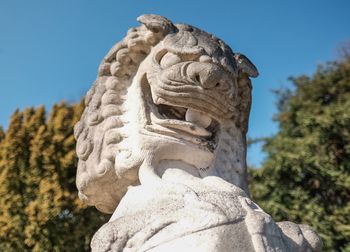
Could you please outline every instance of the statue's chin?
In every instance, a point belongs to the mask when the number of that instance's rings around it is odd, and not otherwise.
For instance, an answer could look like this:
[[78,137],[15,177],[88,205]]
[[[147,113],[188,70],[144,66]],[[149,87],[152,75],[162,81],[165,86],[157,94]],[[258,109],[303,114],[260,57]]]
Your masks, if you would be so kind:
[[[202,169],[206,169],[211,166],[214,160],[214,153],[210,151],[206,148],[202,148],[202,147],[195,144],[188,144],[186,140],[165,136],[160,135],[157,137],[151,137],[152,143],[148,142],[147,147],[148,148],[146,152],[148,157],[145,158],[151,158],[151,164],[158,170],[164,170],[167,166],[164,164],[169,164],[169,168],[176,167],[185,167],[197,170],[194,174]],[[175,164],[175,161],[177,166],[173,166],[170,164]]]
[[178,179],[183,180],[183,178],[190,176],[188,175],[195,177],[201,177],[200,172],[200,170],[196,167],[180,160],[162,160],[159,164],[157,170],[159,175],[162,179],[167,181],[171,181],[175,178]]

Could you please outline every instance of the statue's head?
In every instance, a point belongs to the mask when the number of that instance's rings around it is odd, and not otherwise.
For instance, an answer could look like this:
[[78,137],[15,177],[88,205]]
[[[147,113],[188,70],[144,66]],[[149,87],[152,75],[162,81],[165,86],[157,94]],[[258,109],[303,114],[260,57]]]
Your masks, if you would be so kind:
[[157,15],[142,15],[138,20],[143,24],[139,27],[130,29],[126,37],[112,48],[100,65],[98,78],[88,93],[85,101],[86,107],[81,119],[74,128],[77,141],[77,153],[79,158],[77,181],[80,198],[104,212],[112,213],[129,185],[139,184],[138,170],[146,158],[158,164],[165,160],[169,161],[183,162],[198,170],[198,176],[217,175],[246,190],[246,166],[245,161],[246,149],[245,138],[251,101],[251,86],[249,77],[255,77],[259,74],[253,64],[242,54],[234,53],[224,42],[210,34],[188,25],[179,24],[175,25],[165,18]]

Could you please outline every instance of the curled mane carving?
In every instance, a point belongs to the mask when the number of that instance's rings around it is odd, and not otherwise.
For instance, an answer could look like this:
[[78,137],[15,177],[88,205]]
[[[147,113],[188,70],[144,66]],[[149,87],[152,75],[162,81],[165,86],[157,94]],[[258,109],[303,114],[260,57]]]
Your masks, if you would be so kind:
[[[235,158],[245,156],[245,147],[239,148],[240,153],[229,154],[237,151],[236,146],[228,146],[229,138],[240,138],[240,142],[244,141],[246,132],[251,100],[251,87],[249,77],[257,76],[257,71],[251,62],[244,56],[233,52],[227,45],[217,38],[189,25],[175,25],[166,18],[155,15],[143,15],[137,19],[143,25],[130,29],[124,39],[112,47],[100,65],[97,79],[87,94],[85,101],[86,107],[80,121],[76,125],[74,130],[77,141],[77,154],[79,158],[77,177],[77,186],[79,190],[79,197],[89,205],[95,205],[101,212],[112,213],[129,185],[135,185],[140,182],[135,178],[142,160],[133,160],[130,168],[122,172],[115,168],[119,166],[116,157],[121,156],[127,157],[132,155],[130,135],[126,128],[130,121],[127,115],[129,107],[125,105],[130,86],[142,63],[156,45],[160,43],[170,52],[192,55],[206,50],[206,45],[195,39],[198,34],[205,34],[208,38],[208,43],[215,43],[219,49],[214,52],[215,56],[208,55],[214,63],[220,65],[237,78],[237,91],[234,103],[234,117],[227,119],[233,122],[232,126],[221,132],[223,136],[219,145],[221,149],[219,161],[222,169],[216,173],[231,173],[234,168],[239,175],[245,177],[245,164],[240,167],[234,167]],[[246,188],[246,184],[243,180],[241,187]],[[241,134],[236,133],[238,128]],[[233,182],[237,179],[232,177]]]

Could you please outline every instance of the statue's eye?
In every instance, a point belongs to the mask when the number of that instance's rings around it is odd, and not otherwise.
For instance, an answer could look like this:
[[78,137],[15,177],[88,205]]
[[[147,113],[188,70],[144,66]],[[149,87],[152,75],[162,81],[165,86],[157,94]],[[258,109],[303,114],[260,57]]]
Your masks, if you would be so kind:
[[174,53],[168,52],[160,59],[160,66],[164,69],[181,62],[182,61],[180,57]]

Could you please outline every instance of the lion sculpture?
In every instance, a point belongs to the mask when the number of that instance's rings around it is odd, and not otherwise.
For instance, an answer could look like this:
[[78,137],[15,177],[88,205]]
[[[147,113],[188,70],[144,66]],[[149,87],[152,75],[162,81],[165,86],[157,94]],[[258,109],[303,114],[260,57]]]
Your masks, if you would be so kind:
[[251,100],[251,83],[249,78],[258,76],[257,68],[243,55],[234,52],[221,40],[195,27],[184,24],[174,24],[166,18],[156,15],[143,15],[137,19],[143,25],[129,30],[127,36],[113,47],[101,63],[96,81],[87,94],[85,102],[86,107],[80,120],[75,127],[75,136],[77,140],[77,154],[79,158],[76,183],[79,190],[79,197],[89,205],[94,205],[100,211],[113,214],[109,222],[100,228],[91,240],[92,251],[296,251],[321,251],[322,243],[317,234],[306,225],[299,225],[289,222],[276,222],[249,198],[246,169],[246,136]]

